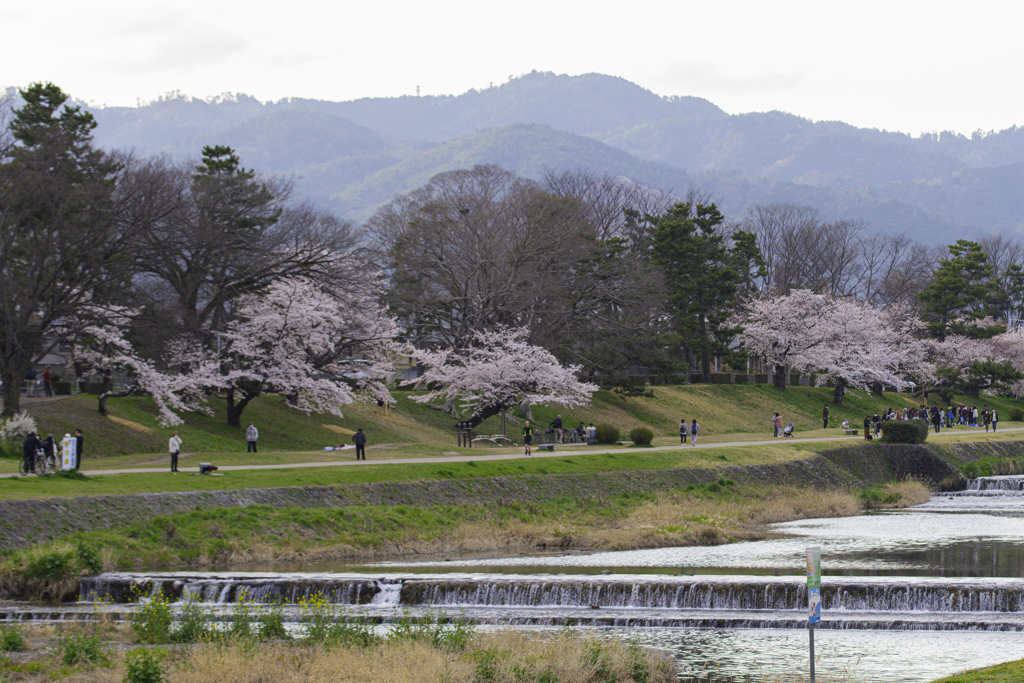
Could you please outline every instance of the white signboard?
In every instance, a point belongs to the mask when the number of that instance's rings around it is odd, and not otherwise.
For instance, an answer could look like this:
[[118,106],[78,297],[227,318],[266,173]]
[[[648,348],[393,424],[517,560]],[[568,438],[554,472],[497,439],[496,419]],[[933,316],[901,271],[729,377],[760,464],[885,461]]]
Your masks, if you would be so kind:
[[61,470],[70,470],[75,468],[77,443],[76,437],[66,434],[62,441],[61,466]]

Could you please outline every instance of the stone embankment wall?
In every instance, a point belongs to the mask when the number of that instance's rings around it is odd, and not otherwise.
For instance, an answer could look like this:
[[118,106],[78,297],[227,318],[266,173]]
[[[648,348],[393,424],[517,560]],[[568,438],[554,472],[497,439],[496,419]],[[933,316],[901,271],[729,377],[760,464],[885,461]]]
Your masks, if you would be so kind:
[[[585,474],[529,475],[471,479],[455,479],[204,492],[188,492],[0,501],[0,549],[22,547],[81,531],[118,528],[133,522],[200,509],[265,505],[280,507],[331,508],[364,505],[496,504],[545,500],[563,496],[601,498],[624,494],[671,490],[691,484],[708,483],[725,476],[742,484],[788,485],[821,488],[856,488],[913,476],[934,485],[955,471],[953,465],[930,447],[875,444],[828,450],[806,459],[771,465],[645,470]],[[958,444],[957,457],[972,460],[996,453],[987,450],[974,454],[967,444]],[[1024,455],[1024,444],[1000,444],[1002,455]]]

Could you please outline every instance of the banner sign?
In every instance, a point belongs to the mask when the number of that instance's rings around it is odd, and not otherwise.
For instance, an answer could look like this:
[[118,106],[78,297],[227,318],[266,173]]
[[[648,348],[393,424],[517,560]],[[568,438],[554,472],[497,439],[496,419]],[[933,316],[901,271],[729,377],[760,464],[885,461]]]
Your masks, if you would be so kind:
[[815,624],[820,623],[821,617],[821,599],[820,595],[821,577],[820,547],[807,548],[807,576],[808,598],[808,606],[809,624]]

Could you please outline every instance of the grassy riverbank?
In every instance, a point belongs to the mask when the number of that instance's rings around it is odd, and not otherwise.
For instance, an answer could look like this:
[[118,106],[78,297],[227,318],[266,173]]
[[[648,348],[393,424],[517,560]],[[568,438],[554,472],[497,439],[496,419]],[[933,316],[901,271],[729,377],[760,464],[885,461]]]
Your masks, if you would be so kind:
[[723,478],[719,482],[652,494],[635,494],[596,499],[566,497],[542,502],[481,505],[379,506],[320,509],[255,506],[194,511],[147,520],[121,528],[80,533],[52,542],[8,553],[0,568],[0,596],[37,600],[62,600],[75,595],[78,577],[101,569],[163,568],[290,561],[353,560],[475,553],[518,553],[544,549],[617,550],[695,545],[712,545],[763,538],[766,524],[804,518],[850,516],[870,507],[900,507],[927,501],[929,491],[916,481],[885,485],[867,492],[817,491],[791,487],[741,486]]
[[[534,406],[534,424],[545,426],[559,413],[567,426],[583,422],[618,426],[623,434],[638,426],[650,427],[655,433],[655,445],[678,443],[677,426],[680,418],[699,419],[703,439],[769,437],[768,418],[778,410],[786,422],[794,421],[798,436],[839,435],[838,426],[845,419],[858,426],[866,414],[918,404],[920,400],[904,393],[886,393],[881,397],[861,392],[849,393],[843,407],[831,406],[831,389],[793,386],[780,391],[769,385],[688,385],[652,387],[653,397],[624,398],[609,391],[598,391],[589,407]],[[428,456],[456,450],[453,426],[457,419],[413,401],[411,392],[395,392],[396,404],[394,415],[386,416],[373,404],[358,403],[344,407],[344,419],[328,415],[306,415],[286,406],[282,397],[273,394],[260,397],[246,408],[241,429],[226,426],[222,404],[211,403],[214,415],[185,414],[185,424],[177,428],[184,442],[184,453],[208,454],[245,452],[244,427],[250,420],[259,427],[261,452],[323,452],[321,448],[350,442],[352,432],[361,426],[369,434],[371,447],[385,445],[397,450],[412,446],[416,454]],[[98,458],[138,454],[165,457],[167,439],[172,431],[157,424],[152,400],[141,396],[109,400],[110,418],[97,413],[95,397],[81,395],[57,400],[26,401],[25,408],[35,417],[43,434],[52,433],[59,436],[81,427],[86,435],[86,469]],[[1001,412],[1003,427],[1019,425],[1008,421],[1010,408],[1024,405],[1020,401],[997,398],[956,397],[955,401],[995,407]],[[820,417],[824,404],[830,404],[832,430],[822,432]],[[497,417],[478,427],[477,435],[499,432]],[[509,433],[514,439],[520,432],[517,423],[510,424]],[[258,463],[264,454],[247,461]]]
[[1024,680],[1024,660],[1019,660],[981,669],[974,670],[958,674],[935,681],[932,683],[1018,683]]

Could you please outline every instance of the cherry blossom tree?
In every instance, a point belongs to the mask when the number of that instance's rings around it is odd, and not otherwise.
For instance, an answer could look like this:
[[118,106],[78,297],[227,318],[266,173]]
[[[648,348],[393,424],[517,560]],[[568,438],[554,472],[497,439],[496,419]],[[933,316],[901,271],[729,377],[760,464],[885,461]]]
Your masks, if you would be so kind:
[[557,403],[568,406],[587,405],[598,386],[577,380],[578,366],[562,366],[550,352],[528,343],[529,329],[501,327],[493,331],[479,331],[474,334],[470,346],[461,349],[449,348],[435,351],[418,350],[413,353],[414,359],[426,367],[424,374],[410,383],[418,387],[441,386],[413,399],[423,404],[442,398],[449,402],[459,401],[464,408],[474,412],[468,422],[474,427],[490,417],[518,404]]
[[932,369],[918,358],[924,356],[924,350],[915,348],[916,341],[915,324],[894,312],[886,312],[852,298],[837,298],[804,290],[795,290],[786,295],[766,297],[749,302],[739,322],[744,327],[738,338],[750,354],[776,366],[776,386],[784,386],[784,375],[780,376],[780,369],[790,366],[801,371],[820,373],[817,382],[819,386],[831,383],[835,389],[832,401],[841,406],[847,388],[865,389],[887,385],[899,388],[910,386],[907,377],[917,373],[930,373]]
[[829,297],[802,288],[782,296],[765,296],[748,301],[744,311],[731,322],[743,328],[737,338],[750,355],[761,360],[768,366],[774,366],[773,380],[776,387],[781,389],[785,387],[787,368],[796,364],[809,351],[823,342],[823,335],[817,329],[824,326],[830,303]]
[[[164,373],[158,370],[153,363],[140,357],[124,335],[138,311],[115,305],[102,306],[91,304],[79,309],[74,317],[65,321],[63,330],[74,366],[90,373],[97,373],[101,378],[101,388],[98,397],[98,411],[104,416],[108,415],[107,402],[110,397],[123,397],[138,392],[149,393],[156,404],[158,422],[165,427],[183,424],[178,412],[194,410],[196,406],[194,401],[198,393],[192,385],[196,376]],[[128,385],[118,392],[113,389],[112,377],[115,372],[121,372],[129,379]]]
[[237,427],[245,407],[267,390],[285,395],[289,405],[305,412],[323,412],[342,417],[341,407],[356,400],[356,390],[364,390],[374,397],[389,398],[385,382],[392,372],[392,343],[398,331],[395,322],[377,301],[376,280],[370,278],[365,285],[342,288],[300,277],[274,281],[263,294],[248,294],[239,300],[237,311],[238,319],[229,324],[220,341],[220,372],[211,377],[205,369],[206,381],[224,391],[228,424]]

